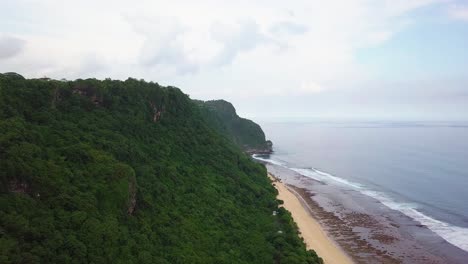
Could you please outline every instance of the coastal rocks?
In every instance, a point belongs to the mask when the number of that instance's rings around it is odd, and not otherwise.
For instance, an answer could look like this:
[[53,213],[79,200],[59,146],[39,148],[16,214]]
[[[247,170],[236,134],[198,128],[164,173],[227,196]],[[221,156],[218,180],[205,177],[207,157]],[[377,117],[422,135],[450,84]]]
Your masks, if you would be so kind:
[[265,155],[272,154],[273,152],[273,145],[272,141],[268,140],[266,140],[265,143],[265,147],[261,148],[246,148],[246,151],[244,151],[250,155],[256,154]]

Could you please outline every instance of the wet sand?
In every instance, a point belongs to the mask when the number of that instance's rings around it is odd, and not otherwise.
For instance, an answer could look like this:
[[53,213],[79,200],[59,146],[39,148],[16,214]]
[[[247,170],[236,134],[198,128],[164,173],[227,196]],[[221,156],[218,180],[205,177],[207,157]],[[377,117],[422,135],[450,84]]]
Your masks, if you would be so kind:
[[319,256],[323,259],[326,264],[349,264],[353,262],[347,255],[326,233],[319,224],[312,216],[307,204],[299,194],[295,191],[269,175],[272,180],[275,187],[279,191],[278,199],[283,200],[284,204],[283,206],[291,213],[299,229],[308,249],[312,249],[316,251]]
[[[338,249],[342,249],[356,263],[445,263],[467,263],[468,253],[450,244],[438,236],[426,227],[397,211],[391,210],[378,201],[353,190],[331,186],[277,166],[267,164],[268,171],[283,183],[277,186],[283,186],[287,192],[294,197],[302,197],[294,200],[300,204],[304,212],[304,203],[308,209],[309,218],[313,220],[315,225],[319,225],[322,234],[331,241],[339,245]],[[319,245],[309,245],[321,256]],[[298,224],[301,232],[310,224]],[[297,223],[296,217],[293,212],[301,210],[290,210],[285,203],[285,207],[290,211]],[[312,234],[311,241],[304,236],[305,243],[313,243],[314,238]]]

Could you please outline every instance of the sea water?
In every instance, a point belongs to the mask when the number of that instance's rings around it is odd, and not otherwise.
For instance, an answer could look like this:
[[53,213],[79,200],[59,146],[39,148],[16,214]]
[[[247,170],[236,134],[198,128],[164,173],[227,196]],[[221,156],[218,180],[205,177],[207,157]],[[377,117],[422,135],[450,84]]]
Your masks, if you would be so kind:
[[339,185],[362,193],[379,201],[390,209],[399,211],[430,229],[451,244],[468,252],[468,124],[462,123],[408,122],[312,122],[308,123],[262,123],[265,134],[274,142],[274,153],[268,157],[255,157],[257,158],[292,170],[302,175],[330,185]]

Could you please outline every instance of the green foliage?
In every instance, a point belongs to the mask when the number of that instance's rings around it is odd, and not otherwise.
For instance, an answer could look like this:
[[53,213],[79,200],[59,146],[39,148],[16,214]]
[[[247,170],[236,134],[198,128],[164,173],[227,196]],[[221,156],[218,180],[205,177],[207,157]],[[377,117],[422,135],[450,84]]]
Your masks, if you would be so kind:
[[[0,74],[0,263],[321,263],[313,251],[307,251],[288,212],[278,208],[275,189],[270,184],[263,166],[254,162],[210,124],[205,112],[178,89],[132,79],[121,81],[87,79],[66,82],[43,79],[26,80],[18,74]],[[273,210],[280,210],[277,216],[272,215]]]
[[259,125],[250,120],[242,118],[238,116],[234,107],[231,103],[223,100],[214,100],[210,101],[196,101],[200,108],[206,121],[214,128],[224,135],[225,135],[242,148],[246,150],[253,149],[264,150],[268,150],[269,146],[265,138],[265,134]]

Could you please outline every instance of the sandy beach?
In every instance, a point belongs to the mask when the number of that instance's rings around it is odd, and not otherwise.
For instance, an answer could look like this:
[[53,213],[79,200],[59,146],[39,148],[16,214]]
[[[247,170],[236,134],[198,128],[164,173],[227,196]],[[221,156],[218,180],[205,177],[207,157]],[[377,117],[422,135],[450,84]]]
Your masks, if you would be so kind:
[[310,209],[305,201],[303,201],[301,196],[292,189],[288,187],[269,174],[269,176],[278,192],[278,199],[285,201],[283,205],[291,214],[299,229],[308,249],[312,249],[316,251],[318,255],[322,258],[326,264],[342,264],[353,263],[350,257],[329,237],[317,221],[313,218],[309,212]]
[[291,213],[300,230],[308,248],[314,249],[327,263],[373,263],[392,264],[396,263],[409,264],[430,264],[466,263],[468,253],[455,247],[433,233],[429,229],[398,211],[390,210],[379,202],[360,193],[342,189],[338,186],[326,184],[301,175],[284,167],[267,164],[269,174],[279,192],[278,199],[284,200],[284,205]]

